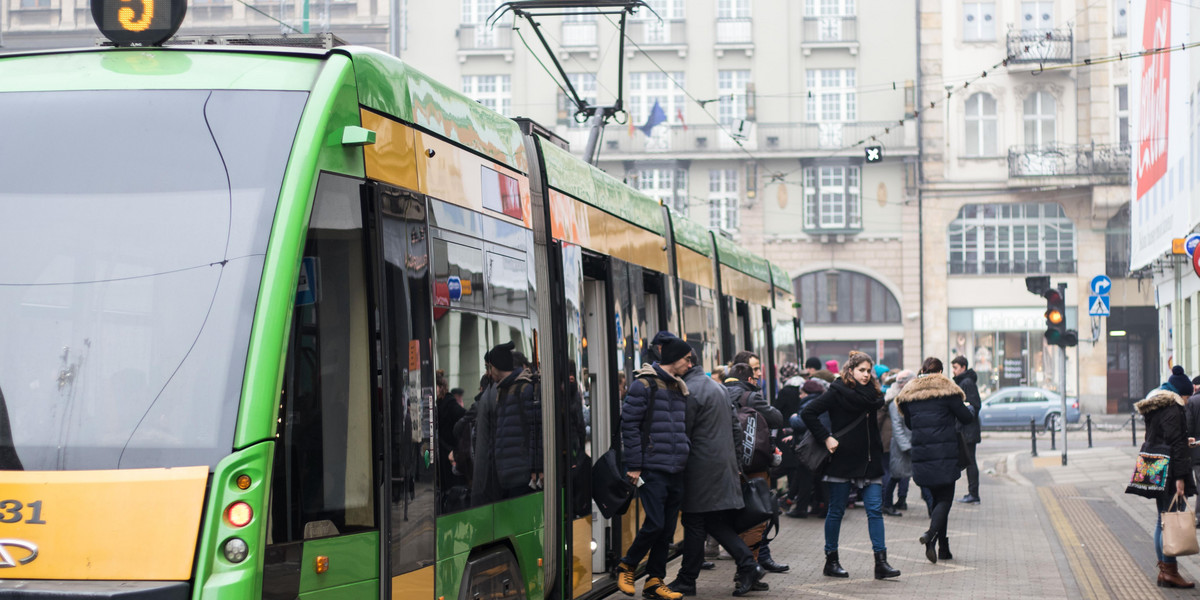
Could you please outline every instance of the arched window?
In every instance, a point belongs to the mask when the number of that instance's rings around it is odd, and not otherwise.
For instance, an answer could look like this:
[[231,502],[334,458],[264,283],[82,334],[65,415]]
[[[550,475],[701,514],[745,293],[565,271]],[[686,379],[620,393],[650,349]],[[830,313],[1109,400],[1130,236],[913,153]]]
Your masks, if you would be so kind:
[[965,106],[965,155],[972,157],[991,157],[997,155],[998,133],[997,105],[995,99],[989,94],[981,92],[974,94],[967,99]]
[[1055,126],[1056,122],[1056,111],[1055,100],[1051,94],[1043,91],[1030,94],[1024,101],[1024,143],[1028,146],[1040,148],[1052,145],[1056,142]]
[[866,275],[849,271],[831,269],[806,274],[799,277],[800,302],[803,322],[807,324],[852,324],[901,323],[900,306],[895,296],[880,282]]
[[961,208],[956,219],[951,222],[948,229],[949,274],[1012,274],[1075,273],[1075,228],[1058,203],[1022,203],[1018,204],[968,204]]

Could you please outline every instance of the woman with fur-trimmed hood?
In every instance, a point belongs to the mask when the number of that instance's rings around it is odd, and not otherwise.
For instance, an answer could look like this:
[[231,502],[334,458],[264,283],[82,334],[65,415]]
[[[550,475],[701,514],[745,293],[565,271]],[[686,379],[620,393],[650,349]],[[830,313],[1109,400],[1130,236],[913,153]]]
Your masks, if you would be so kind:
[[973,412],[965,402],[965,395],[961,388],[943,374],[943,365],[938,358],[925,359],[919,377],[905,385],[895,402],[904,416],[905,423],[911,431],[911,452],[913,481],[930,491],[933,500],[929,529],[919,540],[926,548],[926,557],[931,563],[952,558],[946,535],[949,511],[953,503],[955,483],[960,477],[957,423],[971,423],[974,418]]
[[1168,465],[1168,477],[1164,491],[1156,498],[1158,519],[1155,530],[1154,538],[1159,570],[1157,581],[1159,587],[1193,588],[1196,583],[1185,580],[1179,573],[1175,557],[1165,556],[1162,549],[1161,513],[1167,510],[1174,497],[1194,495],[1197,490],[1192,475],[1186,423],[1185,399],[1173,391],[1161,388],[1151,392],[1145,399],[1136,403],[1135,408],[1145,419],[1145,447],[1152,445],[1170,446],[1170,457]]

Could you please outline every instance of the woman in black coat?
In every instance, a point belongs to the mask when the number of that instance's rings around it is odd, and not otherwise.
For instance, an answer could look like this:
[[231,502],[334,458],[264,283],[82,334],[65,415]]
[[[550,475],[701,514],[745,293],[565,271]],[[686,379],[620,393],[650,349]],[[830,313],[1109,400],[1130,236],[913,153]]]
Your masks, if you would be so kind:
[[[824,394],[809,403],[801,410],[800,417],[816,441],[822,442],[832,455],[826,467],[824,479],[829,483],[829,501],[825,524],[825,576],[848,577],[848,573],[840,565],[837,552],[841,522],[852,484],[863,488],[863,499],[868,518],[868,530],[875,556],[875,578],[880,579],[899,576],[900,572],[887,563],[882,504],[883,449],[876,412],[885,405],[879,384],[873,373],[873,361],[866,353],[852,352],[839,376]],[[819,417],[826,412],[831,426],[826,427]]]
[[1173,498],[1194,495],[1196,488],[1192,473],[1186,424],[1185,400],[1171,390],[1159,389],[1154,391],[1145,399],[1136,403],[1135,408],[1145,419],[1145,447],[1154,445],[1169,446],[1168,477],[1164,491],[1156,498],[1158,518],[1154,538],[1159,571],[1156,585],[1163,587],[1193,588],[1196,584],[1183,578],[1179,573],[1175,557],[1163,555],[1161,513],[1167,511]]
[[960,477],[958,423],[969,424],[974,420],[974,413],[966,403],[964,391],[943,373],[943,364],[938,358],[925,359],[919,377],[906,384],[895,401],[904,417],[905,424],[911,431],[912,478],[917,484],[930,491],[933,499],[930,518],[930,527],[920,540],[926,547],[926,557],[931,563],[952,558],[946,535],[949,511],[953,503],[955,483]]

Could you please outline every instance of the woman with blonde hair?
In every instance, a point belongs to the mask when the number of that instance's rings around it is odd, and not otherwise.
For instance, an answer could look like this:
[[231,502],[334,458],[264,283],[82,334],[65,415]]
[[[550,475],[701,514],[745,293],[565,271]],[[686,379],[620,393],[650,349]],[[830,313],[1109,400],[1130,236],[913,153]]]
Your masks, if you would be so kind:
[[[829,484],[829,501],[825,524],[825,576],[849,577],[840,564],[838,554],[840,526],[852,485],[860,487],[868,519],[868,531],[875,557],[875,579],[898,577],[901,572],[888,565],[882,507],[883,447],[876,412],[884,406],[880,385],[874,375],[872,357],[860,352],[851,352],[838,377],[824,394],[808,403],[800,413],[801,418],[816,440],[824,444],[831,456],[825,470],[824,480]],[[828,413],[830,427],[826,428],[819,417]]]

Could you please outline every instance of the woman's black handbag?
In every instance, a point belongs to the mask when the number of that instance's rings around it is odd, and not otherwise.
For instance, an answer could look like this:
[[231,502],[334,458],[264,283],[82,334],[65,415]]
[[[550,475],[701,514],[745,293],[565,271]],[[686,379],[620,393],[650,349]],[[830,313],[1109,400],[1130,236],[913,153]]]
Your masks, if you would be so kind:
[[625,511],[631,502],[637,487],[628,479],[621,467],[615,448],[610,448],[591,467],[592,498],[605,518],[610,518]]
[[735,513],[732,524],[735,531],[741,533],[748,530],[761,523],[774,520],[777,524],[778,516],[781,512],[767,481],[757,478],[751,478],[741,484],[744,503],[744,507]]
[[[797,445],[796,450],[799,461],[813,473],[821,472],[832,456],[826,447],[823,440],[817,441],[810,431],[806,433]],[[865,412],[847,426],[832,435],[835,439],[839,439],[855,427],[867,416]]]

